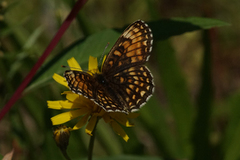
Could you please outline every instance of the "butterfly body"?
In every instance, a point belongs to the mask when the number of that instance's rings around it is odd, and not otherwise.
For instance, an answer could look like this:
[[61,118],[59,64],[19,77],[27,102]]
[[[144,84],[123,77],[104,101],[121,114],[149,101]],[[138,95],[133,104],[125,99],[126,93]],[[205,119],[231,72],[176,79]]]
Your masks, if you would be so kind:
[[122,112],[127,113],[137,111],[140,107],[144,105],[146,101],[150,98],[153,93],[154,89],[153,77],[148,69],[144,64],[149,58],[152,47],[152,42],[153,40],[151,30],[147,25],[147,24],[140,20],[138,20],[128,27],[127,28],[117,41],[107,56],[103,64],[102,69],[100,73],[89,74],[88,72],[84,72],[71,70],[65,71],[64,75],[68,83],[69,88],[75,93],[82,95],[92,100],[104,109],[109,112]]

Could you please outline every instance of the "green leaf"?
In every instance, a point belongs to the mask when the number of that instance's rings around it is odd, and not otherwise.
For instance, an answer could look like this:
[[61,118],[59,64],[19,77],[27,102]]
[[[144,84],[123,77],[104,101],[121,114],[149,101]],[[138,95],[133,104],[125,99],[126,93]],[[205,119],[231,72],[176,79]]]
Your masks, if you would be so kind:
[[148,23],[151,29],[152,29],[153,35],[155,41],[167,39],[173,36],[179,35],[184,33],[198,30],[205,29],[209,29],[215,27],[227,26],[230,24],[219,20],[206,18],[196,17],[190,17],[188,18],[177,18],[165,19]]
[[85,39],[83,39],[78,41],[74,44],[64,50],[53,59],[47,63],[43,65],[42,69],[38,72],[30,86],[24,91],[27,92],[36,87],[38,87],[42,85],[46,82],[52,79],[52,75],[55,73],[62,75],[66,69],[61,67],[61,65],[69,66],[68,65],[66,61],[72,57],[73,57],[78,61],[81,66],[83,70],[87,70],[87,67],[89,56],[100,57],[103,53],[105,47],[109,42],[109,45],[105,52],[108,53],[116,41],[120,34],[117,32],[110,29],[109,29],[92,35]]
[[199,26],[202,29],[209,29],[215,27],[227,26],[230,25],[229,23],[221,21],[222,20],[213,19],[209,18],[197,17],[193,17],[183,18],[178,17],[170,19],[175,21],[182,22],[187,22],[192,24],[193,25]]

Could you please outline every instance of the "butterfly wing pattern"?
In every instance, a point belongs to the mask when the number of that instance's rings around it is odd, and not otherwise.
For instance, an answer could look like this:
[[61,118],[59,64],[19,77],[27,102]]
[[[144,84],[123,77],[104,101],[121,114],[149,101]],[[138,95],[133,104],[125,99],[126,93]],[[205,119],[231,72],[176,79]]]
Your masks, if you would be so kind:
[[82,95],[92,100],[108,112],[122,112],[127,113],[136,111],[145,104],[147,100],[151,97],[154,91],[154,87],[153,78],[148,68],[144,65],[148,59],[152,50],[153,38],[151,30],[145,22],[138,20],[126,28],[122,35],[119,38],[110,51],[105,60],[102,67],[101,73],[97,74],[91,75],[86,72],[77,71],[71,70],[67,70],[64,75],[71,91],[78,94]]

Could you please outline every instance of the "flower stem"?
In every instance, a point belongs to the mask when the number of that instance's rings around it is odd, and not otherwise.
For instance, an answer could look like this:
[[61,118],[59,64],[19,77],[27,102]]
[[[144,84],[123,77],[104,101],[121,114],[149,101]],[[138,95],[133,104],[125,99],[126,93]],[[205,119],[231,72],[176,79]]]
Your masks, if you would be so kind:
[[98,123],[99,120],[98,117],[96,123],[92,132],[92,136],[90,138],[89,148],[88,153],[88,160],[92,160],[92,156],[94,144],[95,137],[96,127]]
[[62,150],[62,153],[66,159],[67,160],[71,160],[66,151],[67,150]]

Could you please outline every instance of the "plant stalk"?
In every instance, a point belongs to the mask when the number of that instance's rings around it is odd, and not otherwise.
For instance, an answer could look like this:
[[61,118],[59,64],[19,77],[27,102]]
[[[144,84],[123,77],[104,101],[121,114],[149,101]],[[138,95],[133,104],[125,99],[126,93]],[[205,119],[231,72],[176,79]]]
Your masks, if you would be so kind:
[[92,137],[91,135],[89,145],[88,156],[88,160],[92,160],[93,149],[94,145],[95,135],[96,131],[96,127],[98,123],[99,120],[98,117],[96,123],[92,132]]

